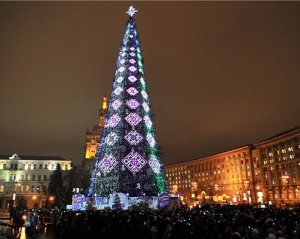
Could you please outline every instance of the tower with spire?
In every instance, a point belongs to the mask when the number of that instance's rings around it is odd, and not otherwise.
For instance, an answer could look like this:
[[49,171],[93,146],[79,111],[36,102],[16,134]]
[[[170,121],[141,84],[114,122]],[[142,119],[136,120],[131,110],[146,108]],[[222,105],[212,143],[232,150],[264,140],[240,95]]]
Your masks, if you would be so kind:
[[96,153],[99,146],[102,133],[105,123],[105,116],[107,109],[107,102],[106,91],[103,98],[102,106],[99,110],[98,124],[94,126],[91,132],[88,129],[86,133],[85,153],[85,161],[92,161],[93,161],[93,159],[95,164]]
[[100,144],[97,150],[96,157],[95,169],[92,174],[91,182],[89,192],[89,196],[108,196],[116,192],[121,192],[130,196],[137,196],[141,195],[154,196],[167,191],[166,182],[161,169],[162,165],[159,155],[150,105],[150,101],[144,71],[144,66],[138,33],[133,16],[138,11],[131,6],[127,12],[130,18],[127,22],[123,39],[119,52],[114,79],[112,92],[109,99],[109,102],[105,116],[105,122]]

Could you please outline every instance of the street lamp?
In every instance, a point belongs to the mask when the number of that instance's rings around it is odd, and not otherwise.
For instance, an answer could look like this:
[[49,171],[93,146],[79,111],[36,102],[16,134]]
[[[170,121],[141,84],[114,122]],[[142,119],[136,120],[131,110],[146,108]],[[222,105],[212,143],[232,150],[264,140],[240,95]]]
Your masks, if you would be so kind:
[[16,201],[15,203],[16,197],[16,193],[13,193],[13,207],[16,207]]
[[50,207],[51,207],[54,201],[54,197],[52,196],[50,196],[49,199],[50,203]]
[[33,196],[32,198],[34,202],[34,204],[33,208],[37,207],[36,206],[36,196]]

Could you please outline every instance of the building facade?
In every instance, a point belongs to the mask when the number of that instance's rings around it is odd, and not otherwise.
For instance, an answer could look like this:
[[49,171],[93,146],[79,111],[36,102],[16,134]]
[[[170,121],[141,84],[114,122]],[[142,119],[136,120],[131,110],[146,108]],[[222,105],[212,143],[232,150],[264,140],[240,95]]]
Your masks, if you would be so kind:
[[[16,154],[12,155],[0,155],[0,209],[8,209],[15,205],[17,207],[21,199],[26,200],[27,206],[32,207],[36,206],[41,207],[45,205],[46,200],[52,200],[51,195],[47,195],[48,184],[50,180],[50,176],[55,169],[58,163],[60,164],[65,177],[72,168],[72,161],[60,157],[52,156],[20,156]],[[67,182],[67,177],[65,182]]]
[[255,144],[251,144],[213,155],[181,163],[165,166],[164,170],[168,183],[168,189],[171,194],[180,196],[182,201],[190,205],[195,205],[198,203],[269,203],[277,204],[300,202],[298,198],[300,182],[300,127],[296,127]]
[[276,204],[300,202],[299,194],[300,186],[300,127],[298,126],[294,128],[278,134],[270,138],[255,144],[256,152],[257,156],[254,157],[253,160],[260,161],[261,169],[257,168],[254,168],[255,173],[259,171],[261,182],[256,185],[260,188],[261,196],[267,201],[276,202]]
[[99,109],[98,125],[94,125],[93,129],[90,133],[89,129],[86,134],[85,153],[85,160],[89,161],[90,160],[95,160],[95,155],[100,144],[101,137],[104,126],[105,120],[105,115],[107,111],[107,99],[105,95],[103,98],[102,108]]

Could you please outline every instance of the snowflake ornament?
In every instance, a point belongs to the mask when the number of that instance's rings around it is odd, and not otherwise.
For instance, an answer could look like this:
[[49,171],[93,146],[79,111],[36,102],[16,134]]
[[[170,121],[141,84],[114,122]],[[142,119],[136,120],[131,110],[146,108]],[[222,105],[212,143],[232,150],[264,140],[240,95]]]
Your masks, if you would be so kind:
[[118,163],[115,157],[111,154],[107,155],[105,155],[105,157],[100,161],[98,165],[100,170],[104,173],[110,173],[115,167]]
[[137,10],[132,6],[131,5],[126,13],[130,16],[132,17],[138,10]]

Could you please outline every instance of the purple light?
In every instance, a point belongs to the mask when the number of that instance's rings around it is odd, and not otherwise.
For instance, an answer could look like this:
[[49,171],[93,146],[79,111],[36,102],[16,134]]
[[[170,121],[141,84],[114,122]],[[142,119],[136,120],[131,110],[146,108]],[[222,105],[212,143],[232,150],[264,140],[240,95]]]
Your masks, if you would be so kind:
[[119,72],[123,72],[125,70],[125,66],[124,68],[123,66],[118,69]]
[[146,138],[148,142],[151,147],[154,147],[156,143],[154,137],[153,138],[152,134],[148,133],[147,134]]
[[130,152],[122,161],[123,164],[132,172],[136,172],[140,171],[147,162],[139,153],[135,152]]
[[136,130],[131,130],[131,131],[124,136],[124,138],[130,143],[128,144],[135,145],[136,145],[140,143],[143,138]]
[[131,158],[131,160],[130,160],[132,165],[135,166],[138,164],[138,159],[136,158]]
[[117,140],[118,139],[118,135],[117,137],[116,133],[111,133],[106,137],[105,142],[108,146],[113,146]]
[[135,113],[131,113],[125,117],[125,119],[131,126],[135,126],[142,120],[140,116]]
[[115,94],[118,95],[123,91],[123,88],[119,87],[117,87],[114,91]]
[[100,169],[103,173],[110,173],[115,167],[118,163],[114,156],[111,154],[107,155],[106,154],[102,160],[101,159],[98,165]]
[[121,118],[116,114],[112,116],[108,121],[106,125],[107,127],[111,127],[112,128],[116,127],[121,120]]
[[118,110],[119,108],[122,104],[122,102],[121,101],[117,99],[118,100],[113,101],[111,105],[114,110]]
[[151,155],[150,154],[149,164],[152,169],[154,172],[155,173],[159,173],[160,171],[160,164],[156,157],[157,156]]
[[139,92],[135,89],[137,88],[131,87],[127,89],[127,92],[131,95],[133,96],[137,94]]
[[136,67],[132,66],[131,65],[128,69],[132,72],[136,71],[138,69]]
[[131,59],[128,61],[132,64],[134,64],[136,61],[137,60]]
[[138,80],[137,79],[136,77],[131,75],[131,76],[128,77],[129,80],[133,83]]
[[128,100],[126,104],[128,104],[126,105],[132,109],[135,109],[139,107],[140,104],[137,100],[133,99],[129,99],[131,100]]
[[151,128],[153,124],[148,115],[145,115],[144,118],[145,123],[148,128]]

